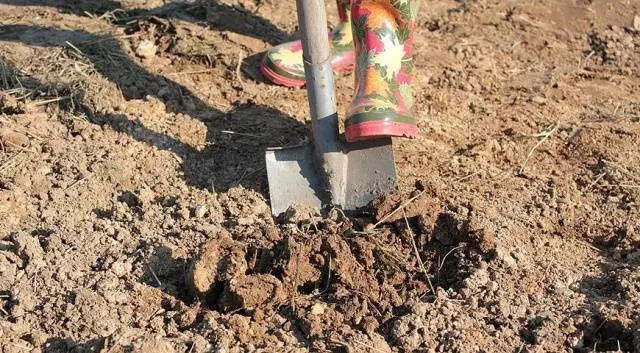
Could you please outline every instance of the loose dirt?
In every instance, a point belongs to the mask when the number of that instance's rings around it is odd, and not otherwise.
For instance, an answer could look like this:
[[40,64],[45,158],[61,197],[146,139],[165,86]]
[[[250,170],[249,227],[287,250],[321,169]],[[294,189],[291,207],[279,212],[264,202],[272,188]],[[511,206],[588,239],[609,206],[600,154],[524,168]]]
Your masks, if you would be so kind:
[[[324,217],[302,209],[288,213],[280,224],[271,218],[263,153],[266,147],[300,143],[310,135],[305,92],[266,84],[256,67],[265,48],[296,36],[295,3],[242,0],[172,2],[168,1],[0,0],[0,352],[501,352],[640,352],[640,4],[636,1],[541,0],[537,2],[424,0],[416,34],[416,108],[422,135],[415,141],[395,141],[400,190],[377,200],[362,218],[348,219],[336,209]],[[338,111],[344,113],[353,89],[352,75],[337,78]],[[337,20],[334,3],[328,3],[332,24]]]

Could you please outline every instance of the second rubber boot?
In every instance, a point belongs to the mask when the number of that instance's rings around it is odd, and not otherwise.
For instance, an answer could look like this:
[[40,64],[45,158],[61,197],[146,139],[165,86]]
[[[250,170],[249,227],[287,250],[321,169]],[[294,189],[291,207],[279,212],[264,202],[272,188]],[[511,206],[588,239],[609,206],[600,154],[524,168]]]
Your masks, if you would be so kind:
[[[291,87],[299,87],[304,86],[305,80],[302,44],[300,40],[281,44],[270,49],[264,57],[260,67],[262,74],[273,83]],[[337,4],[340,22],[330,34],[329,39],[332,56],[332,66],[334,71],[342,73],[352,72],[354,66],[355,56],[350,18],[350,0],[337,0]]]
[[413,116],[412,107],[413,99],[411,86],[413,66],[413,35],[418,5],[417,0],[352,0],[352,22],[354,41],[356,52],[356,85],[354,99],[348,110],[345,126],[346,138],[348,142],[383,137],[401,137],[416,138],[419,133],[416,120]]

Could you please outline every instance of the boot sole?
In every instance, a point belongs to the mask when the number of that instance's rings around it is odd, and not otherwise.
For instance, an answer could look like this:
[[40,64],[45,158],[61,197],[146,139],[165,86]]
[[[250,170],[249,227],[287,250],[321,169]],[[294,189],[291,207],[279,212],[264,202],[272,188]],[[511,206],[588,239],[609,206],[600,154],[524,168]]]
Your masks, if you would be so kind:
[[414,124],[389,121],[368,121],[348,126],[345,130],[346,141],[351,142],[381,138],[386,137],[392,137],[417,138],[419,135],[418,127]]
[[[284,86],[289,87],[299,88],[303,87],[307,83],[303,80],[293,79],[279,74],[274,71],[266,64],[263,61],[260,66],[260,70],[264,77],[273,83]],[[354,69],[355,65],[351,64],[343,67],[338,68],[334,68],[334,71],[340,74],[346,74],[352,72]]]
[[284,76],[278,74],[272,70],[265,64],[261,62],[260,69],[261,73],[271,82],[282,86],[300,88],[305,85],[305,80],[299,80],[288,78]]

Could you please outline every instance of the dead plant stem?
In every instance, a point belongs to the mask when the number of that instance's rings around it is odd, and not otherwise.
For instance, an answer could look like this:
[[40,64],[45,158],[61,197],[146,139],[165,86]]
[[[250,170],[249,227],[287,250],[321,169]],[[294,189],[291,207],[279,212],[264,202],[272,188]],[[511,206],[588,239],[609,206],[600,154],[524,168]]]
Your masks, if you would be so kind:
[[405,208],[416,200],[425,193],[425,190],[422,190],[416,195],[412,197],[408,200],[402,204],[393,211],[388,214],[380,219],[377,223],[374,224],[372,228],[376,228],[381,224],[382,224],[389,218],[399,211],[405,209]]
[[542,137],[538,143],[530,150],[526,158],[522,164],[519,171],[519,174],[523,173],[524,170],[529,160],[537,148],[539,147],[556,132],[560,124],[556,123],[554,127],[550,130],[544,133]]
[[403,215],[411,241],[414,252],[416,257],[418,261],[419,266],[425,277],[429,285],[431,291],[435,296],[436,293],[428,273],[420,256],[420,254],[414,239],[414,234],[407,219],[406,214],[403,209]]

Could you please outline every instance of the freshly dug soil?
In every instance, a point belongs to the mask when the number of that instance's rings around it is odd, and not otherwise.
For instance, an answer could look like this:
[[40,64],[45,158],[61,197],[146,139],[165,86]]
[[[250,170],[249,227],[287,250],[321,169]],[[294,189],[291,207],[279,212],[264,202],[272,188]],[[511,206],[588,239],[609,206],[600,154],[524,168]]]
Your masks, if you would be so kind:
[[[172,1],[0,0],[0,352],[491,352],[640,352],[640,2],[619,0],[544,0],[535,2],[424,0],[416,34],[415,105],[422,135],[416,140],[395,142],[399,191],[379,198],[363,217],[348,219],[337,209],[321,216],[300,208],[275,224],[269,207],[264,148],[297,144],[309,137],[306,92],[267,84],[256,68],[264,49],[295,37],[296,23],[294,2],[234,1]],[[343,116],[354,88],[352,75],[337,77],[338,110]],[[330,20],[336,22],[335,4],[329,2]]]

